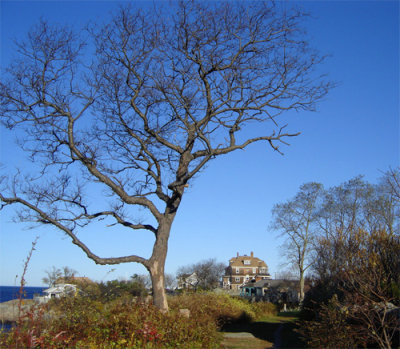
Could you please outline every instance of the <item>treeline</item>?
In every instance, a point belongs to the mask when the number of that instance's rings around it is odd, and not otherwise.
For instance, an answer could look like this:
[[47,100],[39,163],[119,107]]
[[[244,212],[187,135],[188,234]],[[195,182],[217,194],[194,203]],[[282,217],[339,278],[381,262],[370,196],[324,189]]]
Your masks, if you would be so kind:
[[[149,275],[141,275],[135,274],[128,279],[117,279],[106,281],[95,282],[85,277],[76,277],[79,273],[75,270],[67,266],[60,268],[53,267],[50,269],[46,270],[46,276],[42,278],[42,281],[50,287],[60,283],[71,283],[78,286],[80,294],[87,297],[108,302],[123,297],[129,296],[143,298],[147,296],[151,287],[151,281]],[[167,278],[171,284],[173,277],[169,275]]]
[[[284,254],[290,264],[299,271],[302,300],[302,309],[303,321],[301,331],[309,346],[314,347],[336,348],[371,347],[391,348],[399,346],[400,308],[400,168],[386,171],[376,184],[369,183],[361,177],[354,178],[340,185],[326,189],[319,183],[309,183],[302,185],[295,197],[288,201],[274,206],[272,228],[279,229],[284,239]],[[309,278],[309,284],[305,284],[306,274]]]
[[[58,283],[69,283],[76,284],[79,288],[80,292],[85,293],[91,297],[108,301],[124,296],[143,297],[149,295],[152,287],[150,276],[135,274],[128,279],[117,279],[106,281],[94,282],[87,278],[83,277],[75,277],[80,274],[75,270],[67,266],[60,268],[53,267],[45,271],[46,276],[42,278],[42,282],[50,287]],[[211,290],[219,287],[226,267],[224,263],[218,261],[214,258],[210,258],[195,263],[178,268],[176,275],[165,273],[165,285],[167,290],[175,290],[180,287],[185,288],[187,287],[180,285],[179,280],[185,280],[186,277],[194,273],[196,274],[196,284],[190,288],[199,291]]]

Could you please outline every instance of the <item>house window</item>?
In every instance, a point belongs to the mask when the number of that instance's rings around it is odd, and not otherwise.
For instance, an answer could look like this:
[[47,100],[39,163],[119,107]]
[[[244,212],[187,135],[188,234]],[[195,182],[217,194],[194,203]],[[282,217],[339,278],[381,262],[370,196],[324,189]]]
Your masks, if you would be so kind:
[[235,277],[235,282],[240,282],[240,277]]
[[253,274],[256,274],[257,272],[257,268],[253,268]]
[[250,265],[251,263],[251,261],[249,260],[244,260],[244,265]]
[[240,269],[238,268],[236,268],[236,274],[239,274],[240,273]]

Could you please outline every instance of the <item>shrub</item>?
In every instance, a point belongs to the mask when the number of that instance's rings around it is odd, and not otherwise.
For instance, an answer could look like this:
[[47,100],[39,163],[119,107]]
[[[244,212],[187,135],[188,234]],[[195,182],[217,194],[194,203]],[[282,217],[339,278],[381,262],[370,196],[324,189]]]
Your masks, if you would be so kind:
[[[135,301],[131,298],[123,297],[106,302],[80,296],[57,299],[42,307],[33,308],[9,333],[0,334],[0,347],[31,348],[44,348],[55,349],[68,347],[79,348],[213,348],[219,347],[222,337],[218,331],[226,322],[252,321],[276,311],[275,307],[268,303],[250,303],[246,300],[212,293],[197,293],[170,297],[170,314],[164,314],[150,304]],[[178,310],[183,308],[188,308],[192,315],[188,318],[181,316]]]
[[257,302],[251,304],[256,317],[256,320],[260,320],[266,316],[272,315],[276,315],[278,312],[278,306],[272,303],[266,302]]
[[299,331],[306,340],[309,347],[316,348],[355,348],[360,345],[365,346],[365,342],[360,335],[356,326],[348,321],[347,310],[341,307],[336,295],[329,300],[328,304],[321,304],[319,312],[319,317],[318,321],[303,321]]
[[184,294],[170,298],[169,302],[171,309],[186,308],[190,310],[192,316],[203,321],[213,321],[219,329],[226,323],[242,321],[254,321],[259,319],[264,316],[277,313],[276,307],[270,303],[250,303],[249,301],[239,297],[234,297],[224,294],[217,294],[210,292],[208,293],[204,293]]
[[[350,347],[356,345],[350,339],[350,331],[358,330],[353,337],[364,339],[362,345],[385,348],[396,347],[398,343],[398,336],[399,320],[396,316],[396,311],[400,304],[399,292],[400,278],[399,274],[400,264],[400,238],[385,231],[373,231],[369,232],[359,229],[344,234],[339,230],[332,237],[321,239],[317,257],[317,279],[316,284],[308,293],[303,304],[303,318],[312,321],[307,323],[307,327],[313,330],[304,332],[310,344],[314,341],[316,345]],[[343,343],[339,344],[342,339]]]
[[147,295],[147,291],[144,285],[138,281],[130,280],[129,281],[123,280],[113,280],[98,284],[99,291],[99,295],[98,299],[99,299],[105,302],[111,301],[119,298],[125,296],[132,297],[144,297]]
[[187,319],[172,311],[167,316],[151,305],[119,299],[105,304],[82,297],[66,297],[49,305],[50,309],[45,312],[51,316],[44,316],[39,320],[33,312],[20,325],[13,329],[7,334],[0,334],[0,347],[31,348],[46,348],[53,349],[70,347],[77,348],[212,348],[218,347],[222,336],[217,332],[217,328],[214,322],[199,321],[194,317]]

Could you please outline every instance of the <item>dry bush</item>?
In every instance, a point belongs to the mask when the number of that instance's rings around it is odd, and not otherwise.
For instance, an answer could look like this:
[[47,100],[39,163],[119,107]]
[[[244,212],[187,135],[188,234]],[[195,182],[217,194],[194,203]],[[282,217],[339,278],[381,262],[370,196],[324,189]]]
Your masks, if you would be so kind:
[[152,305],[119,299],[105,304],[82,297],[66,297],[51,305],[51,317],[43,316],[39,318],[33,314],[25,319],[20,325],[9,332],[0,334],[0,347],[31,348],[45,348],[54,349],[70,347],[77,348],[183,348],[214,348],[219,346],[221,337],[214,322],[209,322],[193,317],[188,319],[173,311],[165,315]]

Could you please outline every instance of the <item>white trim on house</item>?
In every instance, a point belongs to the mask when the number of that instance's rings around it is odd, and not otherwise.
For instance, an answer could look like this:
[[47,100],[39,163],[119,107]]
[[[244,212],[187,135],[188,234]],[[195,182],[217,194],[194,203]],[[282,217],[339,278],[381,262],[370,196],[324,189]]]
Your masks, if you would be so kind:
[[78,291],[78,289],[76,285],[72,284],[55,284],[55,285],[47,289],[43,290],[44,296],[40,296],[35,298],[35,300],[39,301],[40,303],[44,303],[48,301],[53,298],[60,298],[64,296],[71,295],[75,295]]

